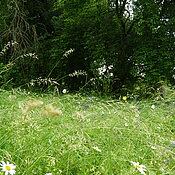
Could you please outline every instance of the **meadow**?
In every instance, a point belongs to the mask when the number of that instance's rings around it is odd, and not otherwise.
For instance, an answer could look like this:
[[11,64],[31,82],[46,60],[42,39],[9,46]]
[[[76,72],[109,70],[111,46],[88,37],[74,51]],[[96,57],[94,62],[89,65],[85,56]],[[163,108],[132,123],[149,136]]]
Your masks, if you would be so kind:
[[[71,94],[67,93],[63,94],[37,94],[29,92],[16,90],[10,91],[0,90],[0,161],[8,162],[16,166],[15,171],[15,175],[107,175],[137,175],[141,174],[152,175],[175,175],[175,94],[173,91],[166,99],[160,100],[149,99],[143,100],[129,98],[125,99],[117,99],[105,96],[94,96],[79,94]],[[4,175],[4,172],[0,170],[0,175]],[[145,171],[139,171],[144,169]]]

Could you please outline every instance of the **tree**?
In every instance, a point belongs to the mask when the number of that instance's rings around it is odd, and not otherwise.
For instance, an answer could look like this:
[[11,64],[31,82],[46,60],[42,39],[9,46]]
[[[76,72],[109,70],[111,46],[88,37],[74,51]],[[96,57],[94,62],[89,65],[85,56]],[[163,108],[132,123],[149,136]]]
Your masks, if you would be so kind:
[[132,9],[132,3],[131,1],[123,0],[119,0],[121,1],[115,0],[117,1],[111,1],[112,4],[113,2],[113,7],[115,10],[115,16],[118,22],[119,28],[119,35],[118,43],[119,47],[115,49],[117,49],[118,53],[115,60],[114,65],[114,78],[113,91],[119,90],[123,85],[125,85],[127,80],[132,81],[132,78],[130,72],[131,69],[133,64],[132,62],[133,48],[134,45],[133,38],[132,34],[133,36],[132,30],[136,21],[137,15],[136,15],[132,17],[131,11]]
[[141,70],[144,74],[144,79],[147,80],[148,84],[156,88],[158,82],[161,81],[172,83],[173,81],[174,69],[173,71],[174,63],[174,52],[173,54],[175,40],[174,35],[174,20],[175,22],[174,14],[174,10],[175,5],[174,1],[169,0],[161,1],[140,1],[135,1],[135,13],[139,14],[140,18],[139,23],[136,24],[135,29],[138,35],[139,46],[136,51],[134,55],[135,60],[137,64],[141,64],[145,66]]
[[[106,81],[108,92],[121,93],[124,87],[132,88],[139,78],[149,85],[155,84],[161,80],[173,83],[174,52],[174,24],[175,20],[174,8],[175,4],[173,0],[152,0],[148,1],[142,0],[64,0],[57,0],[53,1],[49,0],[6,0],[0,3],[0,18],[1,44],[14,40],[20,44],[16,48],[9,51],[3,58],[1,62],[7,63],[11,60],[15,59],[17,55],[26,54],[28,51],[35,52],[39,55],[39,60],[35,61],[23,58],[18,60],[15,66],[14,72],[8,75],[16,78],[14,83],[18,85],[39,77],[55,78],[57,80],[61,79],[60,83],[70,90],[77,90],[82,86],[94,78],[97,81],[95,85],[98,90],[104,91],[104,87],[103,83]],[[78,70],[86,71],[88,76],[75,78],[67,76]],[[69,55],[64,56],[66,51],[71,49],[75,50]],[[105,68],[102,77],[99,73],[100,68]],[[89,88],[93,89],[92,83]],[[63,77],[67,77],[63,81]]]
[[[15,49],[13,48],[5,55],[3,55],[2,63],[7,63],[15,60],[15,65],[13,69],[9,75],[9,77],[15,77],[12,82],[18,86],[27,83],[32,79],[40,76],[43,73],[38,69],[43,70],[43,65],[48,61],[46,55],[48,49],[45,47],[45,52],[46,53],[39,52],[40,60],[38,61],[30,58],[30,56],[34,52],[38,52],[38,49],[42,49],[42,43],[44,43],[43,45],[46,46],[48,39],[49,34],[52,34],[53,30],[51,23],[51,19],[53,15],[50,9],[48,9],[52,7],[53,3],[49,1],[44,1],[36,0],[38,1],[16,0],[12,0],[8,1],[6,0],[1,3],[4,8],[0,10],[3,14],[0,19],[4,21],[4,27],[1,31],[1,41],[3,45],[10,41],[14,41],[18,43],[15,47]],[[21,59],[15,59],[19,57]],[[27,54],[30,52],[31,54]],[[27,60],[26,55],[28,58]]]

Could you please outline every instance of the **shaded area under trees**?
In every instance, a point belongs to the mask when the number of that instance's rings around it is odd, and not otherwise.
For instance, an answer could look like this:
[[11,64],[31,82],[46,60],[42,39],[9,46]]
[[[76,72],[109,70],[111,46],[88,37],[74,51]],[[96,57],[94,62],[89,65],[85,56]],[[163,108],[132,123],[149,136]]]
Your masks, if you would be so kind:
[[[60,84],[60,88],[63,87],[67,88],[71,91],[78,90],[83,88],[105,92],[124,93],[135,88],[138,83],[146,85],[147,87],[151,86],[156,87],[159,81],[174,84],[175,66],[174,51],[175,33],[174,29],[175,19],[174,9],[175,5],[174,1],[170,0],[152,0],[148,1],[140,0],[98,0],[94,1],[90,0],[58,0],[53,1],[47,0],[43,1],[39,0],[35,1],[21,0],[6,0],[1,3],[0,11],[1,15],[0,19],[1,23],[0,27],[1,35],[1,48],[6,43],[11,40],[15,41],[19,44],[1,56],[1,67],[17,57],[18,55],[30,52],[36,52],[39,58],[38,60],[29,59],[18,59],[13,68],[9,70],[4,81],[8,82],[11,77],[15,77],[11,82],[11,86],[20,86],[30,82],[32,79],[43,78],[52,78]],[[86,71],[86,76],[72,77],[68,75],[79,70]],[[75,49],[70,55],[64,56],[65,52],[71,49]],[[98,71],[103,69],[103,72]]]

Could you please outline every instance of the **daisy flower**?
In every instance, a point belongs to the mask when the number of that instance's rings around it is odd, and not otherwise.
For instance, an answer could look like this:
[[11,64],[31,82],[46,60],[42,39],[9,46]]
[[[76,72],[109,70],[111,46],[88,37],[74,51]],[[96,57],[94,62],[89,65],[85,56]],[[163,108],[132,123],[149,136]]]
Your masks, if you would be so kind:
[[67,93],[67,91],[68,90],[64,89],[63,88],[62,93],[66,94],[64,93]]
[[136,167],[137,169],[141,174],[146,175],[144,171],[146,171],[145,167],[146,168],[147,167],[143,165],[139,165],[139,162],[137,162],[137,163],[132,161],[130,162],[134,165],[135,169]]
[[156,107],[157,106],[153,105],[152,104],[151,109],[155,109]]
[[100,150],[97,146],[92,147],[93,149],[99,152],[101,152],[101,148]]
[[6,163],[3,161],[2,160],[0,165],[1,167],[0,168],[3,169],[1,170],[5,172],[5,175],[9,175],[7,174],[13,175],[17,172],[14,170],[16,167],[15,165],[11,164],[7,161],[7,163]]

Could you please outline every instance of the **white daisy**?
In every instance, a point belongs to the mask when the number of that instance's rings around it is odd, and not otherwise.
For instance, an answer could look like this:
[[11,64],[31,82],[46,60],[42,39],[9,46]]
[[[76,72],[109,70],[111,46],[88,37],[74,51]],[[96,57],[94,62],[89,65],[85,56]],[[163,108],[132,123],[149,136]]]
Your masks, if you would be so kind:
[[146,175],[144,171],[146,171],[146,168],[145,170],[146,166],[144,165],[139,165],[139,162],[136,163],[136,162],[131,161],[131,162],[134,166],[134,167],[138,169],[138,170],[141,174]]
[[126,128],[128,126],[130,125],[127,123],[125,123]]
[[95,146],[91,148],[93,148],[93,149],[99,152],[103,151],[96,146]]
[[67,90],[66,89],[63,89],[62,93],[65,93],[63,94],[67,93]]
[[5,175],[9,175],[7,174],[13,175],[17,172],[14,170],[16,167],[15,165],[11,164],[7,161],[7,163],[6,163],[3,161],[2,160],[0,165],[1,167],[0,168],[3,169],[1,170],[5,172]]
[[151,109],[155,109],[156,107],[157,106],[153,105],[152,104]]

